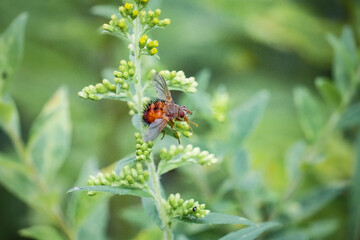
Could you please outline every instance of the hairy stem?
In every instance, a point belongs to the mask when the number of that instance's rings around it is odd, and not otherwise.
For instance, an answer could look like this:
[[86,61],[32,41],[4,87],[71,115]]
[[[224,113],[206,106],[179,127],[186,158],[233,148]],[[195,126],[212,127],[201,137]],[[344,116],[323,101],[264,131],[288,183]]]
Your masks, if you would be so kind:
[[[172,240],[172,235],[169,224],[169,220],[164,208],[163,203],[163,199],[161,193],[161,187],[159,177],[156,171],[156,167],[152,156],[151,154],[150,160],[147,164],[150,172],[150,181],[152,182],[153,188],[154,193],[153,194],[156,207],[162,222],[162,227],[164,238],[164,240]],[[134,23],[134,34],[133,41],[134,53],[135,75],[135,82],[137,102],[137,108],[139,119],[143,110],[143,93],[141,81],[141,55],[139,45],[139,39],[142,32],[142,27],[139,18],[137,18]],[[144,129],[141,123],[140,131],[142,136],[144,133]]]

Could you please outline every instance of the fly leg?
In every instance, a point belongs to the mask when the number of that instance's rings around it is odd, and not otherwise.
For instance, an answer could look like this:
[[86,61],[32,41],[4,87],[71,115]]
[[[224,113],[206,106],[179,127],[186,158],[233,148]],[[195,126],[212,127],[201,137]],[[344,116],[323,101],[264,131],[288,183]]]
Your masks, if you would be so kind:
[[165,134],[165,130],[162,130],[163,136],[162,134],[161,140],[164,138]]
[[195,126],[197,127],[199,126],[195,123],[191,121],[186,117],[184,119],[187,123],[189,126],[192,133],[193,133],[193,129],[191,127],[189,123],[191,123]]
[[171,130],[175,133],[175,135],[178,140],[179,144],[182,144],[180,143],[180,139],[178,135],[178,134],[174,128],[173,130],[173,123],[174,125],[173,121],[168,122],[170,123]]

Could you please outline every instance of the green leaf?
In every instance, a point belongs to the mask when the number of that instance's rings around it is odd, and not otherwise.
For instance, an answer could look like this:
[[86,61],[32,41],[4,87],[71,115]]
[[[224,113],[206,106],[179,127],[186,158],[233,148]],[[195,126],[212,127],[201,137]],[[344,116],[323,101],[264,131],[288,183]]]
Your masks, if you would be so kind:
[[161,220],[160,218],[153,199],[151,198],[142,198],[142,204],[144,209],[148,216],[151,220],[154,223],[158,226],[161,227],[162,225]]
[[91,208],[88,215],[84,220],[84,221],[78,231],[78,235],[77,239],[80,240],[96,239],[97,240],[106,240],[108,239],[106,235],[107,231],[107,227],[109,218],[109,214],[108,199],[101,199],[103,200],[97,202],[97,203],[92,210]]
[[119,8],[114,5],[95,5],[97,6],[93,6],[90,10],[91,13],[95,15],[107,18],[109,18],[114,14],[118,16],[120,15],[118,9]]
[[359,206],[360,198],[360,184],[359,186],[360,180],[360,132],[358,132],[357,140],[356,143],[355,147],[356,151],[356,158],[354,170],[354,174],[353,178],[351,182],[350,190],[351,190],[350,194],[349,211],[350,209],[349,230],[349,239],[351,239],[355,240],[360,238],[360,204]]
[[305,231],[308,236],[309,239],[330,239],[332,234],[337,230],[339,226],[339,222],[335,219],[326,219],[324,220],[313,221],[308,225],[310,225]]
[[314,141],[319,133],[323,126],[323,119],[321,106],[318,102],[306,88],[302,87],[297,87],[294,91],[294,96],[295,104],[300,124],[306,138],[310,141]]
[[123,167],[136,161],[136,157],[132,155],[132,156],[127,157],[118,161],[115,167],[115,173],[119,175]]
[[259,123],[262,116],[265,110],[267,104],[269,100],[269,93],[266,91],[261,91],[254,96],[249,100],[233,111],[231,115],[231,123],[233,124],[231,128],[232,129],[231,136],[233,142],[240,144],[246,139]]
[[347,184],[340,183],[335,185],[319,188],[314,190],[298,200],[299,201],[293,204],[288,207],[288,214],[296,221],[300,221],[315,214],[317,212],[323,208],[342,193],[348,188]]
[[68,193],[70,193],[76,191],[91,191],[102,192],[106,192],[119,195],[131,195],[141,197],[151,197],[151,194],[145,190],[139,189],[135,189],[119,187],[111,186],[85,186],[83,187],[75,187],[69,190]]
[[281,224],[277,222],[264,222],[266,223],[262,223],[247,227],[234,232],[228,234],[221,238],[219,239],[222,240],[252,240],[257,238],[262,234],[267,231],[271,230],[275,228],[280,228]]
[[235,224],[252,225],[256,225],[256,224],[249,220],[245,218],[236,216],[234,215],[223,214],[221,213],[211,212],[203,218],[187,217],[181,217],[183,218],[177,217],[173,219],[179,221],[180,221],[188,223],[203,224]]
[[234,156],[231,168],[232,173],[235,178],[237,183],[239,183],[242,181],[249,169],[249,157],[247,153],[244,149],[239,149]]
[[15,104],[10,96],[6,95],[1,98],[0,96],[0,128],[1,128],[9,135],[18,138],[16,139],[20,139],[20,130],[19,117],[17,109]]
[[316,86],[319,92],[327,104],[335,109],[338,108],[341,102],[341,95],[337,88],[327,79],[326,78],[318,77],[315,81]]
[[128,96],[127,94],[121,93],[107,92],[107,93],[100,94],[102,93],[93,94],[95,97],[96,95],[97,100],[106,99],[110,100],[125,101],[129,101],[131,100]]
[[301,178],[302,173],[301,172],[301,163],[304,159],[304,158],[306,151],[306,145],[303,141],[299,141],[293,145],[289,150],[286,155],[285,160],[286,168],[288,177],[289,177],[291,183],[293,183],[297,181]]
[[135,128],[135,129],[140,131],[141,127],[142,123],[143,124],[139,116],[139,114],[136,114],[132,116],[131,120],[132,124]]
[[21,59],[23,54],[24,39],[25,27],[28,15],[26,13],[22,13],[13,21],[1,36],[0,41],[0,53],[1,51],[0,58],[0,96],[4,89],[6,85],[7,86],[16,70],[19,65]]
[[17,162],[13,159],[11,159],[3,155],[0,155],[0,182],[6,189],[12,193],[17,197],[29,205],[31,205],[37,193],[37,189],[32,181],[28,176],[30,175],[29,171],[23,163]]
[[356,67],[358,63],[358,59],[356,45],[352,30],[348,27],[344,27],[342,33],[341,38],[337,38],[331,35],[328,39],[334,50],[333,71],[336,86],[338,87],[343,94],[348,91],[348,90],[352,85],[353,77]]
[[47,239],[56,240],[62,240],[66,239],[53,227],[44,225],[36,225],[38,226],[33,226],[19,231],[20,235],[23,237],[31,238],[39,240],[49,240]]
[[357,103],[347,108],[343,114],[342,115],[339,121],[338,126],[342,128],[354,127],[355,126],[360,125],[360,103]]
[[27,151],[30,155],[37,169],[41,176],[45,177],[45,179],[52,179],[68,155],[70,149],[71,131],[71,123],[69,114],[69,110],[67,92],[64,88],[60,88],[45,106],[33,125],[31,130],[29,142],[27,147]]

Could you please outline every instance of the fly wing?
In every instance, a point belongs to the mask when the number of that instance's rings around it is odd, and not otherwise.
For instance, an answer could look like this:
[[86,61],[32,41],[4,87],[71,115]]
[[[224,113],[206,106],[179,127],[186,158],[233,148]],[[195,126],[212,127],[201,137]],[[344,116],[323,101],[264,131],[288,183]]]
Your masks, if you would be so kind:
[[171,102],[172,100],[172,98],[167,86],[165,79],[159,73],[155,73],[153,76],[152,82],[155,90],[157,92],[158,96],[161,100],[165,100]]
[[155,119],[155,121],[151,123],[145,132],[144,136],[143,137],[144,142],[148,142],[154,140],[159,134],[163,129],[166,126],[167,122],[165,119],[159,118],[157,119]]

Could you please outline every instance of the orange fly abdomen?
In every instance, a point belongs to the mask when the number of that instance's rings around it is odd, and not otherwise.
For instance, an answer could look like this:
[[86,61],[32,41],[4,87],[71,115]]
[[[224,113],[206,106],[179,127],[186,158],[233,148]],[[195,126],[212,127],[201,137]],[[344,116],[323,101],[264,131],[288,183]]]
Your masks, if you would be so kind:
[[143,111],[143,120],[144,124],[148,125],[155,121],[155,119],[162,118],[164,113],[164,109],[165,101],[160,100],[156,99],[158,100],[153,100],[149,102],[146,106]]

